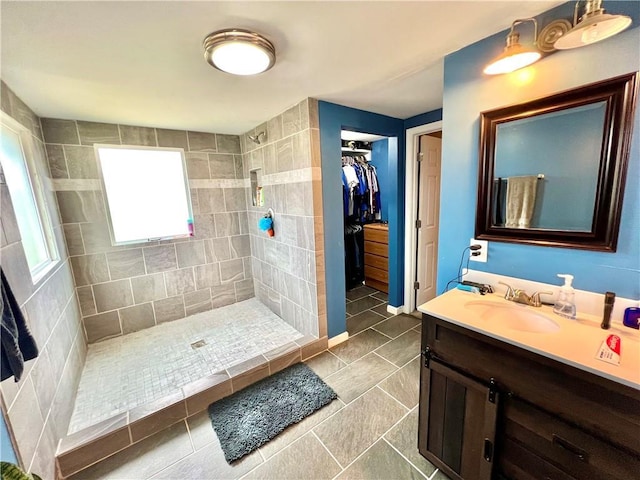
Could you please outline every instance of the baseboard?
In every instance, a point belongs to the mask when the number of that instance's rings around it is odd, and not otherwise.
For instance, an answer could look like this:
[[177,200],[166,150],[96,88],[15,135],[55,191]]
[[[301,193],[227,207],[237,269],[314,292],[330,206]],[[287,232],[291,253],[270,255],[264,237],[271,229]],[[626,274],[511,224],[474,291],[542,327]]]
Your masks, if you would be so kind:
[[392,314],[395,315],[397,315],[401,313],[404,313],[404,306],[395,307],[390,305],[387,305],[387,311]]
[[329,349],[349,339],[349,333],[347,332],[343,332],[343,333],[336,336],[328,339],[328,347]]

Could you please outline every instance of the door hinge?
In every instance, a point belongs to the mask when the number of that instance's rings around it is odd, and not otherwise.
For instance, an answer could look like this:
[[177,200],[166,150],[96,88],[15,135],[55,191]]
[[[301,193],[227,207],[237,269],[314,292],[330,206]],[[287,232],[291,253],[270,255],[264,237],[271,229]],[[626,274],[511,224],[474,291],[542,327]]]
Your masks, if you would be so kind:
[[419,162],[423,161],[424,155],[424,153],[423,152],[419,152],[417,155],[417,162]]
[[421,353],[422,357],[423,357],[424,367],[429,368],[429,363],[432,358],[436,358],[433,352],[429,346],[428,345]]
[[490,403],[496,403],[496,395],[498,388],[497,382],[496,382],[494,378],[491,378],[489,384],[489,390],[488,399]]
[[420,229],[421,227],[421,219],[420,221],[419,219],[415,221],[415,227],[416,229]]
[[413,285],[413,287],[416,291],[417,290],[420,288],[420,285],[418,281],[415,281]]

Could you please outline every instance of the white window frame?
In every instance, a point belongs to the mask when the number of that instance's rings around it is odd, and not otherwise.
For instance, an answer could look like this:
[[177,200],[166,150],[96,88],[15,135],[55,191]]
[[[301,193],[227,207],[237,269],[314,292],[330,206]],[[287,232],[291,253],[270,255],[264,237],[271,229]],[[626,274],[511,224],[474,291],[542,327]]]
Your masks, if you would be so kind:
[[[112,245],[116,246],[123,245],[128,245],[153,242],[163,240],[168,240],[193,236],[193,210],[191,200],[191,195],[187,171],[184,149],[180,148],[151,147],[147,146],[131,145],[94,144],[94,150],[105,201],[106,212],[111,241]],[[108,149],[115,150],[119,149],[126,150],[155,151],[171,151],[179,153],[181,157],[181,165],[184,182],[186,201],[188,212],[188,217],[191,221],[190,233],[156,237],[145,237],[124,241],[117,241],[114,233],[113,221],[108,192],[100,156],[100,149]]]
[[[34,200],[35,210],[44,241],[44,246],[47,258],[33,268],[29,267],[33,285],[35,285],[47,275],[60,261],[58,246],[56,241],[52,222],[49,213],[44,194],[45,183],[39,172],[35,163],[33,139],[31,131],[8,115],[0,111],[0,120],[2,127],[12,131],[18,136],[27,175],[27,182]],[[14,211],[16,217],[21,213]],[[24,235],[20,230],[21,239]]]

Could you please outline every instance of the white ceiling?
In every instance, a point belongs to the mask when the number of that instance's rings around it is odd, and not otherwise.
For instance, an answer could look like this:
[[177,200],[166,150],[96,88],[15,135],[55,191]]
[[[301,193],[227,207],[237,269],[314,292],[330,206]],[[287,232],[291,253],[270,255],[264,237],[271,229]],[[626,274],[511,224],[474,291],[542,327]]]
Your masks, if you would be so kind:
[[[239,134],[243,133],[309,96],[399,118],[405,118],[442,107],[443,56],[508,27],[514,19],[535,15],[563,2],[555,1],[535,1],[291,2],[200,1],[36,2],[1,0],[1,78],[40,116]],[[202,39],[212,31],[232,27],[251,29],[268,37],[277,49],[277,63],[269,72],[253,77],[235,77],[213,69],[203,60]]]

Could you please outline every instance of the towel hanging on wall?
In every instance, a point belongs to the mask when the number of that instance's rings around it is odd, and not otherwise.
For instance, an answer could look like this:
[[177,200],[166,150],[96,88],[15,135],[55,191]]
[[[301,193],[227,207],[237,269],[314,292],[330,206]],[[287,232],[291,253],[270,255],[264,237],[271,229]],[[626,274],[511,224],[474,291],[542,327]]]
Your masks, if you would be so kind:
[[24,367],[24,362],[38,357],[38,348],[29,330],[23,315],[5,276],[4,272],[0,267],[1,285],[1,294],[0,298],[2,315],[0,327],[1,331],[0,349],[1,381],[14,376],[16,383],[20,380]]
[[506,221],[505,226],[508,228],[529,228],[534,211],[538,176],[517,176],[517,177],[507,177],[506,208]]

